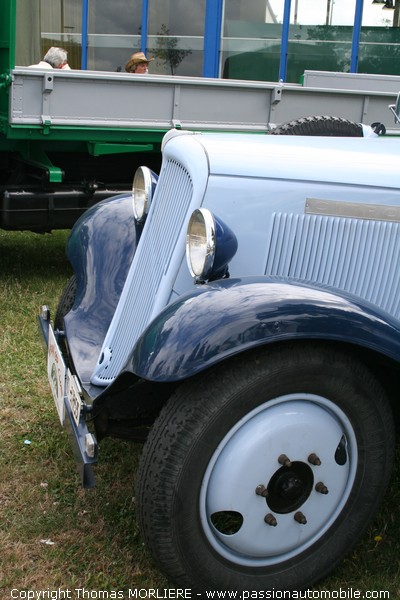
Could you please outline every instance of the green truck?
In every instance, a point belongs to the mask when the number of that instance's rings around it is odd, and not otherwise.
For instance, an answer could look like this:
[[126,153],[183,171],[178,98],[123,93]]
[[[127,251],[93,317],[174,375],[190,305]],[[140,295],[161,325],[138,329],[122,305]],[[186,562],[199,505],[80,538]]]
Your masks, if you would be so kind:
[[[306,71],[300,84],[156,75],[132,75],[128,73],[80,70],[42,70],[21,66],[20,40],[27,46],[35,44],[33,29],[17,10],[17,0],[3,0],[1,4],[0,35],[0,228],[7,230],[30,230],[40,232],[69,228],[86,209],[100,200],[131,189],[134,171],[144,163],[158,172],[161,160],[161,144],[164,134],[172,128],[205,131],[247,132],[265,134],[280,124],[309,115],[333,115],[359,123],[369,124],[388,118],[388,104],[393,104],[400,88],[400,77],[384,75],[361,75]],[[393,124],[392,129],[397,132],[399,125]]]

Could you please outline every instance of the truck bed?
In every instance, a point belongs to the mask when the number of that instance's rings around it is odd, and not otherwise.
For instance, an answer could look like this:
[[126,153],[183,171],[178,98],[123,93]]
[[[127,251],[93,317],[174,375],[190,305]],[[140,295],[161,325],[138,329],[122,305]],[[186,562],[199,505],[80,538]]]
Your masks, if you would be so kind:
[[[398,132],[399,126],[394,123],[387,106],[394,103],[400,87],[400,77],[381,76],[388,82],[384,87],[377,76],[353,75],[351,79],[333,73],[305,72],[303,85],[271,82],[246,81],[153,75],[134,75],[123,73],[86,71],[41,70],[17,66],[12,72],[9,119],[10,129],[36,126],[53,135],[64,128],[116,129],[120,131],[120,141],[124,141],[124,130],[150,130],[162,133],[172,128],[226,131],[266,132],[273,126],[301,117],[317,115],[332,115],[367,124],[378,121],[389,124],[389,131]],[[355,89],[361,80],[361,89]]]

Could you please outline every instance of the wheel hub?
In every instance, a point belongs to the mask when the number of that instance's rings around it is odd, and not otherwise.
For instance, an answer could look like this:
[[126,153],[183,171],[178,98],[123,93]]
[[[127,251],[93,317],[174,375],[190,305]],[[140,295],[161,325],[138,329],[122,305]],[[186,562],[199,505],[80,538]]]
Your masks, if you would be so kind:
[[285,514],[291,512],[300,508],[310,495],[313,487],[314,478],[312,470],[308,465],[302,462],[295,462],[289,467],[283,466],[276,471],[271,478],[267,486],[267,491],[266,502],[271,510],[280,514]]
[[[200,500],[200,515],[206,537],[215,550],[230,561],[249,566],[269,565],[291,558],[304,550],[322,536],[336,519],[346,503],[354,481],[357,461],[357,446],[354,432],[345,414],[333,403],[323,397],[294,393],[266,403],[245,416],[220,443],[204,475]],[[337,453],[340,445],[340,461]]]

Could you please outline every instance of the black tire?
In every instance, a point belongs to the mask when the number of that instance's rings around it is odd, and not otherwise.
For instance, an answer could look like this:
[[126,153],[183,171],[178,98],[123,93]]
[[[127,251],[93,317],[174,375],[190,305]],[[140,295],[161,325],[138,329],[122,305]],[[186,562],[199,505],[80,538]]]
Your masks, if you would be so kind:
[[343,118],[330,116],[311,116],[298,119],[279,126],[271,130],[271,135],[293,135],[316,136],[349,137],[363,137],[363,130],[361,124],[356,123]]
[[76,276],[72,275],[68,281],[61,295],[58,306],[55,314],[54,323],[54,328],[56,329],[63,330],[64,327],[63,322],[64,317],[71,309],[75,301],[77,284],[76,281]]
[[[323,577],[347,554],[366,528],[382,499],[390,476],[394,447],[394,430],[391,410],[380,385],[365,367],[352,357],[327,346],[303,344],[261,350],[250,356],[242,357],[185,383],[167,403],[156,422],[144,447],[137,475],[137,511],[141,533],[158,566],[179,587],[189,587],[200,593],[206,590],[304,590]],[[292,462],[285,465],[285,454]]]

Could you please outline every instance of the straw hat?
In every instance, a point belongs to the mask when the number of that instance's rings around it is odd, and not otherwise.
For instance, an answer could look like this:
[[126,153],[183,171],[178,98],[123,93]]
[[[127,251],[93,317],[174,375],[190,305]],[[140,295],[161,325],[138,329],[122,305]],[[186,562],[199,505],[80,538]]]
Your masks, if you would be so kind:
[[131,55],[130,59],[125,66],[125,70],[128,72],[131,72],[133,66],[134,66],[140,63],[147,63],[147,65],[150,61],[154,60],[154,58],[148,59],[147,58],[143,52],[138,52]]

